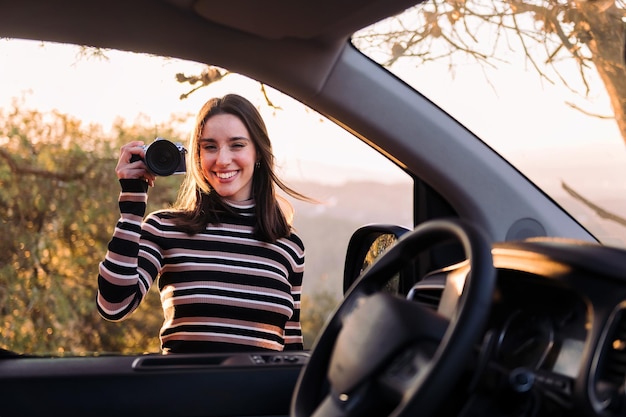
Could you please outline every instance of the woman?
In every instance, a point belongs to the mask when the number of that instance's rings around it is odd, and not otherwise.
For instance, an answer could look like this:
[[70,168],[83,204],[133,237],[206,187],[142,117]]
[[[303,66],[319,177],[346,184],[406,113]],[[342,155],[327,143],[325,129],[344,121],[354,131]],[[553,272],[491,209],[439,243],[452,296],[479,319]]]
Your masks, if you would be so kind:
[[119,199],[121,215],[104,259],[99,268],[97,304],[100,314],[107,320],[118,321],[128,317],[138,306],[157,278],[164,315],[160,336],[163,353],[243,351],[252,350],[292,350],[304,348],[300,320],[300,301],[304,264],[304,245],[290,225],[290,205],[279,203],[276,186],[292,197],[304,200],[308,198],[286,186],[275,174],[273,153],[265,124],[256,108],[242,96],[230,94],[209,100],[198,113],[187,156],[187,174],[173,209],[154,212],[145,217],[148,186],[154,185],[155,175],[148,171],[143,161],[145,150],[141,141],[132,142],[122,147],[116,170],[122,189]]

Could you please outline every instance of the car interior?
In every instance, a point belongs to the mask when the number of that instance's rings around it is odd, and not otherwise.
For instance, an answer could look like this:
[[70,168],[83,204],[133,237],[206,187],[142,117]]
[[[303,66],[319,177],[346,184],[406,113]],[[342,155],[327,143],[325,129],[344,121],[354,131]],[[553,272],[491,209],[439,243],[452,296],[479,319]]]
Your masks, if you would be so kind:
[[[439,106],[356,48],[351,39],[356,32],[421,5],[416,0],[319,0],[315,2],[176,0],[22,0],[18,2],[0,0],[0,38],[65,43],[177,58],[225,68],[273,88],[331,120],[403,171],[410,179],[411,225],[400,225],[390,220],[353,229],[345,252],[337,255],[343,260],[342,297],[310,347],[301,352],[163,355],[156,353],[73,355],[39,355],[0,345],[0,416],[78,415],[89,416],[247,416],[251,417],[412,416],[618,416],[626,414],[626,250],[603,242],[519,170]],[[480,107],[480,96],[469,99]]]

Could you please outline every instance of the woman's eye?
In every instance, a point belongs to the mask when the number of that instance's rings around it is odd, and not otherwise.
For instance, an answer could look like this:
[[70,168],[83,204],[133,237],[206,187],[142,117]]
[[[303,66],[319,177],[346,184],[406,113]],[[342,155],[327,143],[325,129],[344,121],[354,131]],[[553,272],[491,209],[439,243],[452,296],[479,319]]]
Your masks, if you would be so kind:
[[241,148],[245,147],[245,144],[243,143],[235,143],[231,146],[234,148]]

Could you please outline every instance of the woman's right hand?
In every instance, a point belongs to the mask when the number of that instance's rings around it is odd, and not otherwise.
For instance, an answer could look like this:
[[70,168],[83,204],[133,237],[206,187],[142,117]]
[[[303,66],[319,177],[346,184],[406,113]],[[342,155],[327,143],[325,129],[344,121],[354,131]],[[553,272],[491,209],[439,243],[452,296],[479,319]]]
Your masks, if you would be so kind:
[[[144,142],[140,141],[133,141],[121,147],[119,159],[116,168],[116,172],[118,179],[143,179],[147,182],[149,186],[153,186],[156,176],[148,170],[143,160],[145,156]],[[131,161],[133,155],[140,157],[135,161]]]

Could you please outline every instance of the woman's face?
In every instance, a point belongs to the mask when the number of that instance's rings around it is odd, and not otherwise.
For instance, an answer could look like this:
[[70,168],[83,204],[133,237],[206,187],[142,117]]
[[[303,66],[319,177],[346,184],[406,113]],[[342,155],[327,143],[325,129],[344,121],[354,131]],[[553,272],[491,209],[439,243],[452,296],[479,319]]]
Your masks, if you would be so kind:
[[200,135],[199,143],[201,168],[204,176],[214,191],[224,198],[234,201],[243,201],[251,198],[253,173],[257,159],[257,154],[255,146],[246,127],[238,117],[228,114],[220,114],[211,117],[206,121]]

